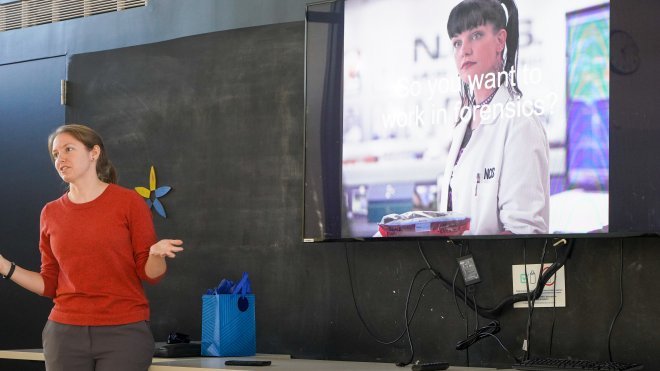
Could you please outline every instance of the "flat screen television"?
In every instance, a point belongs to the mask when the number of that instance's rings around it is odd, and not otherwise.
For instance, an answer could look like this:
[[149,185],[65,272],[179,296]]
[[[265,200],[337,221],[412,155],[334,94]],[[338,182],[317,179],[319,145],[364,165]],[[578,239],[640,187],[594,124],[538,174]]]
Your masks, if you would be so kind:
[[655,234],[660,230],[660,222],[654,216],[660,201],[653,190],[660,185],[656,172],[638,161],[660,156],[660,149],[651,145],[643,129],[651,126],[653,114],[632,120],[630,115],[649,108],[633,106],[635,90],[625,79],[639,68],[639,60],[634,60],[634,42],[616,41],[617,62],[624,58],[630,70],[611,78],[610,43],[613,16],[621,1],[585,0],[542,2],[531,0],[505,1],[410,0],[337,0],[308,4],[306,16],[305,61],[305,152],[303,238],[306,242],[373,239],[530,237],[535,236],[613,236]]

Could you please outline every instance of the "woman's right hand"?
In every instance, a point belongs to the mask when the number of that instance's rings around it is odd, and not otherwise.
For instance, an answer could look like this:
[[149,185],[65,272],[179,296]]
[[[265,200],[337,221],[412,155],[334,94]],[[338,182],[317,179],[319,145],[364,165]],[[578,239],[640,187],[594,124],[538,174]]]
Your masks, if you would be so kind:
[[[27,270],[21,268],[16,265],[11,277],[11,281],[26,289],[39,295],[44,295],[44,281],[40,273]],[[8,274],[12,267],[12,262],[0,255],[0,272],[4,277]]]

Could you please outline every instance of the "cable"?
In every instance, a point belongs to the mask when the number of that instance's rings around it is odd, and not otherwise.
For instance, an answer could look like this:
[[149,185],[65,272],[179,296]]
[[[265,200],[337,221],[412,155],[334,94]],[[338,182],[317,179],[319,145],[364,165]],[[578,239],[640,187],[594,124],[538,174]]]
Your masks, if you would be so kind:
[[[464,319],[465,325],[465,336],[467,340],[469,337],[469,317],[467,314]],[[465,348],[466,352],[466,367],[470,367],[470,363],[469,350],[466,346]],[[467,295],[464,295],[464,304],[467,308]]]
[[458,301],[458,297],[455,284],[459,271],[459,267],[457,267],[452,281],[452,291],[456,308],[462,320],[466,319],[465,318],[462,311],[459,306]]
[[480,340],[494,334],[498,333],[501,329],[499,322],[496,319],[485,326],[481,328],[476,328],[475,332],[466,337],[466,339],[457,343],[456,350],[467,350],[471,346]]
[[408,317],[411,293],[415,282],[421,273],[428,271],[432,271],[428,268],[423,268],[418,270],[414,276],[410,284],[406,299],[404,314],[404,319],[405,328],[402,333],[393,340],[384,340],[372,332],[359,309],[354,288],[347,243],[345,245],[345,253],[349,278],[350,287],[354,305],[357,314],[362,324],[367,331],[367,333],[379,343],[385,345],[390,345],[397,342],[406,335],[410,346],[411,357],[407,363],[401,362],[397,363],[397,366],[405,366],[411,363],[414,356],[414,348],[410,334],[410,325],[416,313],[424,290],[429,283],[435,279],[435,275],[424,283],[421,288],[409,319]]
[[[359,309],[355,295],[354,287],[352,279],[352,274],[348,257],[348,248],[346,248],[346,255],[348,267],[349,279],[353,301],[358,316],[368,333],[379,343],[385,345],[390,345],[395,343],[405,336],[406,332],[405,328],[402,333],[392,340],[384,340],[382,339],[371,331]],[[417,271],[410,284],[406,300],[406,308],[405,313],[409,304],[410,295],[412,290],[413,285],[419,275],[420,274],[428,269],[424,268]],[[404,322],[407,325],[412,321],[412,317]],[[417,308],[416,304],[412,312],[413,317],[415,313]]]
[[482,339],[488,337],[492,337],[496,339],[502,349],[505,350],[509,357],[511,357],[516,363],[520,363],[520,359],[513,354],[507,347],[505,347],[501,341],[495,334],[499,332],[501,329],[499,321],[495,320],[489,323],[485,326],[479,329],[476,329],[474,333],[470,335],[464,340],[457,343],[456,348],[458,350],[467,350],[471,346]]
[[[535,308],[535,303],[538,297],[533,297],[535,298],[528,299],[528,314],[527,331],[526,358],[524,359],[528,359],[531,352],[531,336],[533,320],[533,315]],[[541,262],[539,277],[543,274],[545,255],[546,257],[547,246],[548,240],[546,239],[544,243],[540,260]],[[527,277],[527,266],[525,258],[526,243],[525,242],[523,253],[523,258],[525,265],[525,274]],[[529,284],[527,279],[526,281],[528,298],[529,298]],[[545,288],[544,286],[541,291]]]
[[528,307],[528,318],[526,330],[526,336],[524,340],[524,344],[523,348],[524,352],[524,360],[529,360],[530,342],[530,326],[532,311],[532,304],[530,294],[529,281],[529,277],[527,268],[526,257],[526,240],[523,240],[523,259],[525,279],[526,289],[526,296]]
[[[404,363],[397,363],[396,365],[400,367],[406,366],[412,363],[414,359],[415,352],[414,347],[410,333],[410,328],[409,326],[412,321],[412,316],[411,321],[406,323],[406,332],[408,340],[410,347],[410,357],[408,361]],[[435,279],[435,277],[432,277],[425,282],[420,291],[418,298],[415,305],[415,310],[416,310],[425,288],[429,283]],[[405,316],[407,316],[408,305],[406,305],[406,311]]]
[[[451,284],[451,287],[456,307],[461,319],[465,322],[465,336],[467,339],[469,332],[469,320],[466,315],[464,316],[462,312],[458,303],[458,296],[456,288],[456,281],[459,271],[459,267],[457,267]],[[436,275],[436,278],[443,280],[443,278],[434,270],[432,268],[421,247],[421,244],[418,243],[419,251],[427,265]],[[459,248],[459,258],[464,256],[462,243],[460,244],[456,244],[451,240],[447,241],[453,245],[460,247]],[[469,350],[466,349],[466,364],[469,368],[470,357],[469,359]],[[467,307],[467,295],[461,291],[464,303]],[[476,302],[473,298],[472,302],[476,305],[476,304]],[[466,247],[466,254],[468,250],[467,249],[470,247]],[[476,306],[475,307],[476,312]]]
[[[455,304],[458,312],[462,320],[466,320],[460,308],[457,300],[456,289],[455,283],[459,272],[459,267],[457,267],[452,281],[452,291],[454,299]],[[433,273],[435,277],[439,279],[441,278],[438,272],[433,269],[421,246],[421,242],[418,241],[418,249],[423,259],[429,270]],[[455,244],[452,240],[448,240],[448,242],[460,248],[459,253],[459,258],[463,256],[463,244]]]
[[476,288],[473,287],[475,286],[470,286],[469,288],[472,292],[472,298],[475,305],[475,332],[478,328],[479,324],[479,319],[476,302]]
[[[566,248],[562,249],[558,258],[541,277],[538,282],[536,289],[533,292],[535,299],[541,296],[545,284],[565,263],[571,255],[575,240],[559,239],[554,245],[565,244]],[[495,319],[499,317],[503,311],[512,307],[514,303],[526,300],[528,295],[525,292],[507,297],[493,307],[488,308],[477,305],[477,309],[481,317],[489,319]],[[454,293],[460,299],[465,299],[465,292],[452,286],[452,281],[443,277],[441,273],[436,272],[436,277],[446,289]],[[470,309],[474,306],[471,299],[467,299]]]
[[608,349],[609,359],[611,363],[613,360],[611,348],[611,340],[613,329],[617,319],[622,311],[624,302],[623,283],[623,239],[620,239],[619,252],[620,256],[619,277],[620,304],[618,310],[611,323],[608,334]]
[[[552,356],[552,352],[554,332],[556,319],[556,299],[557,277],[555,272],[554,276],[553,293],[553,314],[551,327],[550,334],[548,354],[548,358]],[[555,261],[557,261],[558,255],[557,248],[558,247],[554,246],[555,252]]]
[[[456,307],[459,313],[461,318],[465,324],[465,338],[467,339],[469,335],[469,319],[466,312],[465,317],[462,312],[458,303],[456,292],[456,288],[455,284],[459,271],[460,267],[457,266],[453,279],[452,284],[453,294]],[[467,245],[465,253],[463,251],[463,245],[462,243],[458,246],[460,247],[459,252],[459,258],[467,254],[468,249]],[[466,349],[466,366],[469,367],[470,363],[469,349]],[[463,298],[464,300],[464,304],[467,308],[467,294],[464,293]]]
[[[473,286],[464,287],[465,292],[464,299],[464,304],[468,309],[468,291],[472,292]],[[465,334],[466,340],[469,336],[469,317],[466,312],[465,319]],[[466,352],[466,366],[470,368],[470,355],[469,350],[466,346],[465,350]],[[462,248],[461,251],[461,255],[459,258],[469,254],[469,245],[466,240],[465,247],[465,254],[462,254]],[[475,312],[476,310],[476,301],[475,304]],[[477,328],[474,329],[477,331]],[[472,301],[474,302],[474,298]]]
[[[574,241],[568,241],[564,239],[559,239],[553,245],[555,249],[555,262],[549,266],[547,272],[542,273],[535,291],[527,291],[534,294],[531,300],[535,301],[541,294],[545,285],[550,278],[554,276],[556,281],[556,271],[562,267],[570,256],[573,247]],[[467,294],[456,289],[455,283],[458,273],[457,268],[451,283],[451,289],[454,294],[454,299],[457,310],[463,320],[467,320],[460,308],[457,300],[460,296],[466,304],[469,300]],[[475,311],[476,324],[475,329],[478,328],[479,315],[484,314],[491,315],[496,311],[499,306],[492,309],[485,309],[478,306],[476,299],[476,295],[473,291],[474,287],[470,287],[465,291],[469,290],[472,295],[472,305]],[[450,283],[436,271],[432,267],[424,253],[420,243],[417,244],[421,255],[427,266],[445,286],[449,290]],[[496,340],[512,359],[519,363],[521,360],[505,347],[498,337],[490,333],[485,332],[484,336],[493,336]],[[513,303],[517,301],[525,300],[527,293],[515,295],[506,299],[501,304],[507,302]],[[542,266],[543,268],[548,242],[546,239],[541,257]],[[450,240],[449,242],[456,246],[460,247],[459,256],[463,256],[463,246]],[[560,257],[558,247],[560,244],[569,245],[562,252]],[[466,362],[469,366],[469,351],[466,347]],[[471,337],[466,334],[466,341]],[[466,331],[470,327],[466,325]],[[475,334],[480,332],[476,329]]]
[[499,338],[495,335],[488,333],[486,333],[486,335],[491,336],[496,339],[499,344],[500,344],[501,348],[505,350],[510,357],[517,363],[520,363],[520,359],[515,356],[509,349],[505,347]]
[[[462,321],[465,322],[465,335],[467,339],[468,334],[467,313],[465,316],[459,306],[458,297],[456,289],[456,282],[460,267],[457,266],[453,277],[452,284],[452,292],[456,308]],[[469,350],[466,350],[466,366],[469,367]],[[463,248],[462,244],[458,246],[460,246],[459,257],[463,256]],[[468,296],[467,295],[463,295],[464,299]]]
[[[405,331],[407,338],[409,346],[410,352],[410,357],[408,361],[406,362],[400,362],[396,363],[396,366],[400,367],[404,367],[411,363],[414,358],[414,346],[411,338],[410,331],[410,327],[408,322],[406,320],[405,327]],[[406,319],[407,317],[407,307],[408,303],[406,301],[406,309],[405,311],[406,315]]]
[[[345,254],[353,303],[360,321],[370,335],[379,343],[386,345],[390,345],[400,340],[403,336],[407,335],[411,351],[411,360],[407,363],[397,363],[401,366],[411,363],[414,356],[414,350],[409,327],[414,317],[425,288],[434,279],[439,280],[444,287],[454,293],[455,299],[462,298],[467,308],[472,309],[474,306],[475,313],[485,318],[493,319],[499,316],[504,309],[511,307],[513,303],[525,300],[530,301],[529,288],[527,293],[509,296],[492,308],[485,308],[478,305],[475,299],[469,299],[466,292],[455,287],[455,281],[458,270],[455,274],[453,283],[448,280],[432,268],[419,243],[418,247],[427,267],[418,270],[411,281],[406,299],[404,314],[405,330],[393,340],[383,340],[371,331],[359,309],[354,288],[348,249],[348,244],[345,244]],[[533,301],[541,296],[545,284],[565,263],[570,256],[574,245],[574,240],[561,239],[553,245],[556,246],[562,243],[568,245],[544,274],[541,274],[536,288],[533,292]],[[425,271],[429,271],[433,276],[422,287],[409,318],[408,313],[412,289],[417,278]],[[466,332],[469,327],[469,319],[465,315],[466,325]],[[469,353],[467,353],[467,362],[469,367]],[[466,246],[466,253],[469,253],[469,246]],[[621,281],[621,294],[623,299],[622,285]],[[616,320],[616,316],[611,327]]]
[[422,249],[421,242],[418,241],[418,247],[419,251],[429,270],[431,270],[434,274],[435,275],[438,273],[433,270],[433,269]]
[[[475,305],[475,333],[479,333],[479,320],[477,308],[475,292],[476,290],[475,286],[472,285],[468,287],[468,291],[471,291],[472,295],[472,299]],[[468,358],[468,363],[467,367],[471,367],[469,365],[469,356]],[[466,353],[468,354],[469,350],[466,349]]]
[[[458,301],[458,297],[456,287],[456,280],[460,269],[457,265],[457,267],[454,274],[451,287],[454,300],[456,308],[460,316],[461,320],[465,321],[465,318],[461,309],[460,308]],[[463,248],[462,243],[461,245],[457,245],[460,247],[459,256],[459,257],[463,255]]]

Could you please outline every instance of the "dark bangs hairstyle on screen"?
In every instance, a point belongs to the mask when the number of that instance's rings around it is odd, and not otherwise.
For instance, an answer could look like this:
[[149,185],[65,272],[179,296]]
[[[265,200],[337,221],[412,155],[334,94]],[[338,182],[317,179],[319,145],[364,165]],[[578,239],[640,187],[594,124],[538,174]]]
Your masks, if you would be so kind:
[[[517,62],[519,42],[519,23],[517,6],[513,0],[464,0],[454,7],[450,13],[447,25],[447,29],[450,39],[464,32],[483,25],[492,24],[496,32],[504,28],[507,32],[506,48],[502,54],[503,69],[508,73],[510,83],[506,85],[511,93],[516,99],[522,97],[522,91],[518,88],[517,77]],[[462,105],[474,105],[474,95],[467,83],[462,82],[461,93]]]

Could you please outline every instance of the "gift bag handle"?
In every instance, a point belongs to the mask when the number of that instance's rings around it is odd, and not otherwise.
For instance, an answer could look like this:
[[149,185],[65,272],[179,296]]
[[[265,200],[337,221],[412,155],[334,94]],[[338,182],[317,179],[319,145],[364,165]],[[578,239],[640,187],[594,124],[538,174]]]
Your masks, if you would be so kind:
[[240,292],[240,296],[237,301],[238,308],[242,313],[249,309],[249,302],[246,296],[251,290],[249,277],[247,272],[244,272],[242,278],[239,282],[233,289],[232,295],[236,295]]

